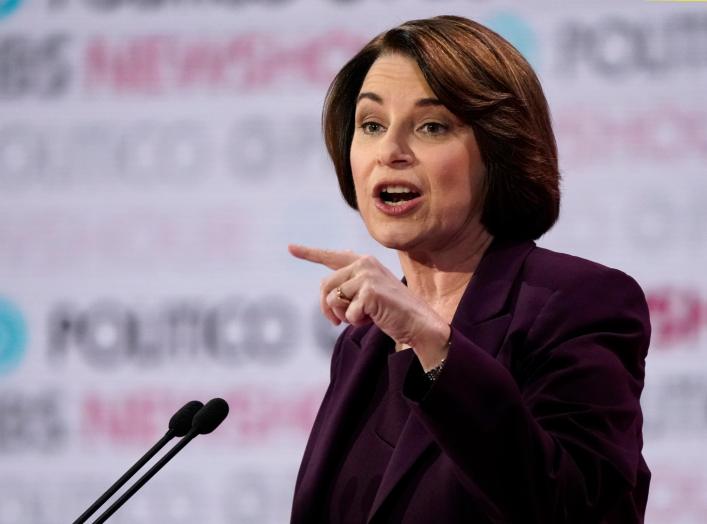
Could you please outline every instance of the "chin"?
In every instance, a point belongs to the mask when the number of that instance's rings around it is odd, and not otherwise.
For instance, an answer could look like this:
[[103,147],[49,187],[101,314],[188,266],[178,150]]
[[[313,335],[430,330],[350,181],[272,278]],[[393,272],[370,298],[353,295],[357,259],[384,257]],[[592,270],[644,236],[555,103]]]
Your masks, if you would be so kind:
[[386,228],[383,230],[373,230],[369,228],[369,232],[374,240],[386,248],[401,251],[408,251],[420,243],[416,235],[410,235],[410,232],[397,231],[393,228]]
[[378,243],[387,248],[402,251],[408,251],[420,245],[426,235],[427,231],[422,227],[422,221],[417,217],[412,216],[395,218],[386,217],[382,217],[377,210],[366,210],[370,213],[361,213],[361,217],[371,237]]

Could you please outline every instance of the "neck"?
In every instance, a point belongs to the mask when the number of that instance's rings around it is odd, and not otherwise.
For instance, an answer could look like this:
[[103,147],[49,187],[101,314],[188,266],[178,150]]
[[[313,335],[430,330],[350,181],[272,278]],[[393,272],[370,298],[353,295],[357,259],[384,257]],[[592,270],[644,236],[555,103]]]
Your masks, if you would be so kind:
[[448,249],[425,253],[398,251],[398,257],[409,289],[421,298],[448,322],[450,322],[465,289],[473,275],[484,253],[494,238],[485,229],[481,228],[473,235],[462,242]]

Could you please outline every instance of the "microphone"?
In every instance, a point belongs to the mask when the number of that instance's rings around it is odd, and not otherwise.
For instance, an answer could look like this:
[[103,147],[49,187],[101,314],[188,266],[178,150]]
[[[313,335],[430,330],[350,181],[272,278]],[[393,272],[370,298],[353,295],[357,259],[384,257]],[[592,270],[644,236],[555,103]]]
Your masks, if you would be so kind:
[[171,418],[168,426],[168,430],[162,438],[151,448],[124,474],[111,486],[85,511],[75,520],[73,524],[82,524],[87,521],[90,516],[112,496],[141,468],[160,450],[175,436],[182,437],[188,433],[192,426],[192,419],[203,406],[203,402],[192,400],[180,408]]
[[200,434],[208,434],[215,430],[228,415],[229,409],[227,402],[220,398],[214,398],[209,401],[193,416],[191,428],[185,436],[166,453],[117,500],[92,523],[99,524],[104,522],[130,498],[168,462],[192,440]]

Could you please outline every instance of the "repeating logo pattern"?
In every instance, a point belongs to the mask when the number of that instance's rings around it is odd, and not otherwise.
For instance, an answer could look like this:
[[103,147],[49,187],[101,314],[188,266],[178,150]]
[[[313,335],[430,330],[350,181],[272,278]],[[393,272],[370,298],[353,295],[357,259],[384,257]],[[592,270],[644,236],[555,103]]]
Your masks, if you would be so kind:
[[0,297],[0,375],[8,373],[12,371],[19,366],[25,351],[27,336],[27,331],[24,319],[20,311],[8,300]]
[[[356,214],[343,205],[321,135],[320,110],[330,78],[374,33],[410,18],[447,12],[480,20],[514,44],[538,72],[550,103],[563,176],[563,217],[539,244],[621,268],[639,280],[648,297],[653,333],[643,398],[645,454],[653,473],[647,522],[704,523],[707,460],[698,445],[707,435],[707,288],[703,274],[707,253],[707,112],[700,96],[707,91],[707,11],[677,4],[658,11],[646,7],[541,1],[534,9],[493,0],[412,0],[405,2],[346,0],[33,0],[0,0],[0,271],[1,287],[0,305],[0,523],[71,521],[95,496],[95,491],[157,439],[175,408],[193,398],[224,397],[233,411],[220,430],[184,454],[157,485],[123,509],[122,522],[278,523],[287,521],[297,465],[329,375],[329,355],[339,332],[323,319],[315,302],[322,270],[290,260],[285,245],[294,242],[372,253],[397,272],[395,255],[376,249]],[[208,479],[195,476],[215,455]]]
[[17,10],[20,6],[23,0],[0,0],[0,20],[10,15]]

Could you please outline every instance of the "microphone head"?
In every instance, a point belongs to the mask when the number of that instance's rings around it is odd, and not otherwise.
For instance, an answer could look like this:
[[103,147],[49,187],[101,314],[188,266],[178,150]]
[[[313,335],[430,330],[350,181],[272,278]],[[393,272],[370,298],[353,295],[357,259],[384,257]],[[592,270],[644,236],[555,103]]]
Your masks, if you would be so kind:
[[193,419],[196,414],[204,405],[201,401],[192,400],[180,408],[171,418],[169,422],[169,428],[176,437],[183,437],[191,430],[193,423]]
[[192,431],[195,431],[199,434],[207,434],[215,430],[226,417],[229,411],[229,407],[226,401],[220,398],[215,398],[208,401],[193,417]]

